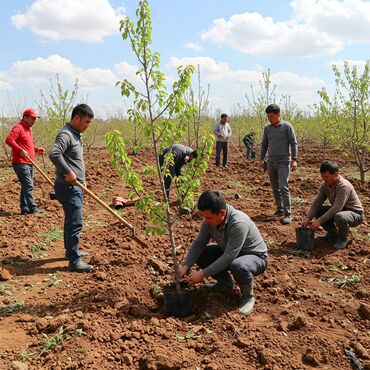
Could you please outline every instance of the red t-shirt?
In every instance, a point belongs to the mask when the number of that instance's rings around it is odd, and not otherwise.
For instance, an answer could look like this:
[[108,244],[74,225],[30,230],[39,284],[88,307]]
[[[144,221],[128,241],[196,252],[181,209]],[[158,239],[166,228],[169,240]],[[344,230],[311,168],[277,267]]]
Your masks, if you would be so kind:
[[12,148],[12,163],[29,164],[31,163],[28,160],[20,155],[20,152],[22,149],[26,151],[32,160],[35,158],[35,152],[39,151],[38,147],[34,145],[34,141],[31,127],[29,127],[22,121],[21,121],[13,127],[11,131],[7,137],[5,142]]

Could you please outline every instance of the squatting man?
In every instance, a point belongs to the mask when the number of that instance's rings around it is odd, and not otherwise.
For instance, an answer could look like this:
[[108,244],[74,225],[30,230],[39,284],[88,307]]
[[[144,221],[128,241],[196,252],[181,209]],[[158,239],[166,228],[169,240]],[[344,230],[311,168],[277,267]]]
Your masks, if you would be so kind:
[[[217,290],[225,288],[231,290],[235,287],[233,278],[240,287],[241,299],[239,310],[241,314],[246,316],[252,313],[255,300],[253,290],[253,280],[254,276],[261,274],[265,271],[268,265],[267,247],[258,229],[249,216],[226,203],[223,196],[215,190],[208,190],[202,193],[198,201],[198,208],[204,219],[201,224],[199,232],[187,254],[184,265],[180,266],[179,273],[180,279],[184,278],[187,282],[195,284],[200,283],[207,277],[213,277],[217,282],[213,284],[204,284],[205,289]],[[201,269],[190,272],[191,267],[195,264]],[[217,244],[208,244],[212,238]]]
[[[309,226],[314,230],[319,230],[321,225],[327,234],[319,239],[326,240],[332,239],[336,240],[333,248],[342,249],[346,247],[349,241],[349,228],[358,226],[364,222],[365,218],[364,209],[352,184],[339,174],[339,168],[336,162],[326,160],[321,165],[320,172],[323,182],[320,187],[317,195],[309,208],[306,217],[302,223],[303,228]],[[323,203],[328,199],[331,205]]]

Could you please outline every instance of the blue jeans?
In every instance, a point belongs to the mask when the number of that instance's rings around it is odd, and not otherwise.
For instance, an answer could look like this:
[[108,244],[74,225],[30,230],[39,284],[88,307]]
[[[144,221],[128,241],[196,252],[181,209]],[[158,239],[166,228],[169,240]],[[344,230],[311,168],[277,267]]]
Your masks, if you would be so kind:
[[19,180],[21,185],[20,202],[20,208],[23,213],[32,213],[37,207],[37,206],[33,199],[33,191],[34,187],[33,180],[33,166],[28,164],[13,163],[13,168]]
[[71,264],[76,264],[80,261],[79,250],[79,239],[83,224],[82,214],[83,194],[82,189],[74,185],[55,182],[54,187],[56,197],[63,207],[65,216],[64,227],[64,244],[66,251],[66,256]]
[[[245,285],[250,283],[253,281],[253,277],[262,274],[266,269],[268,265],[268,259],[267,254],[261,253],[260,255],[250,254],[241,254],[231,262],[227,269],[231,272],[236,282],[240,285]],[[218,259],[225,252],[217,245],[209,244],[195,263],[202,269],[206,268]],[[227,271],[221,271],[221,272],[213,276],[217,281],[217,276],[220,276]]]

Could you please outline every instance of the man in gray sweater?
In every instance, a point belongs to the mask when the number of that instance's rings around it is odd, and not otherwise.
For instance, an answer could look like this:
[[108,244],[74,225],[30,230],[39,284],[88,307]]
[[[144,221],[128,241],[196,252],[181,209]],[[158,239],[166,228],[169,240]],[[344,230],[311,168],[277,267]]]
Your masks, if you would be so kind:
[[[320,238],[323,240],[336,239],[334,246],[337,249],[342,249],[346,247],[348,243],[349,227],[355,227],[363,223],[365,218],[364,210],[355,190],[352,184],[341,176],[340,177],[338,164],[333,161],[324,161],[320,167],[320,171],[323,182],[320,187],[319,191],[308,211],[305,219],[302,223],[302,227],[310,226],[313,230],[317,230],[322,226],[327,232],[325,236]],[[322,205],[328,199],[331,205]]]
[[[186,280],[191,283],[200,283],[207,277],[211,276],[218,282],[212,285],[205,285],[206,288],[218,289],[222,288],[233,289],[234,284],[229,272],[230,271],[241,290],[241,301],[239,310],[242,315],[248,315],[252,312],[255,301],[253,290],[253,280],[254,276],[261,274],[266,270],[268,263],[267,247],[258,229],[249,216],[227,204],[219,192],[212,190],[208,190],[202,193],[198,201],[198,209],[204,218],[197,236],[187,254],[184,265],[180,267],[180,278],[187,276]],[[190,272],[190,268],[196,263],[201,270]],[[208,244],[212,238],[216,244]]]
[[287,122],[283,121],[280,116],[280,110],[279,106],[275,104],[271,104],[266,109],[266,113],[270,124],[266,125],[264,129],[261,147],[260,162],[260,168],[264,171],[264,160],[267,153],[268,155],[268,172],[274,196],[276,207],[273,217],[281,217],[282,224],[288,224],[292,222],[291,213],[291,197],[288,182],[290,171],[295,171],[297,168],[298,145],[293,127]]
[[80,104],[75,107],[72,112],[71,121],[64,126],[59,132],[53,145],[49,153],[49,157],[55,166],[56,170],[56,175],[54,187],[56,197],[63,207],[65,216],[64,227],[64,244],[66,251],[66,257],[69,261],[69,270],[76,272],[86,272],[92,270],[94,267],[82,261],[81,257],[88,255],[86,252],[79,251],[79,238],[83,225],[82,213],[83,193],[82,189],[74,184],[77,179],[81,183],[85,183],[85,168],[83,154],[83,148],[81,140],[81,135],[88,127],[94,115],[90,107],[85,104]]

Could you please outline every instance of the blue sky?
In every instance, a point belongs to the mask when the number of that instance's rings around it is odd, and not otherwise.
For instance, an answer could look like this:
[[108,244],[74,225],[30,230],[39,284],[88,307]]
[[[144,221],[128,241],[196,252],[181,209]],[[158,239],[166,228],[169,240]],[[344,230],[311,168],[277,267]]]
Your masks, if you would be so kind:
[[[287,94],[291,96],[291,100],[303,108],[318,101],[317,90],[325,86],[330,92],[334,81],[331,64],[340,65],[346,60],[361,67],[370,57],[370,1],[350,0],[341,1],[337,0],[252,1],[248,0],[154,0],[149,2],[152,10],[153,33],[153,49],[160,53],[163,70],[171,81],[179,64],[199,64],[203,87],[210,85],[210,99],[212,112],[219,110],[230,112],[235,111],[237,105],[246,106],[245,93],[249,93],[251,84],[258,90],[258,82],[262,77],[262,73],[269,68],[278,95]],[[36,106],[40,98],[40,90],[47,93],[50,79],[54,78],[57,72],[64,87],[69,89],[78,77],[81,96],[88,96],[88,101],[99,117],[104,117],[125,109],[125,103],[115,82],[124,78],[133,79],[136,62],[128,44],[123,42],[118,31],[118,21],[127,15],[133,18],[138,2],[131,0],[20,0],[14,1],[0,0],[0,35],[2,42],[0,65],[0,110],[8,115],[27,106]]]

